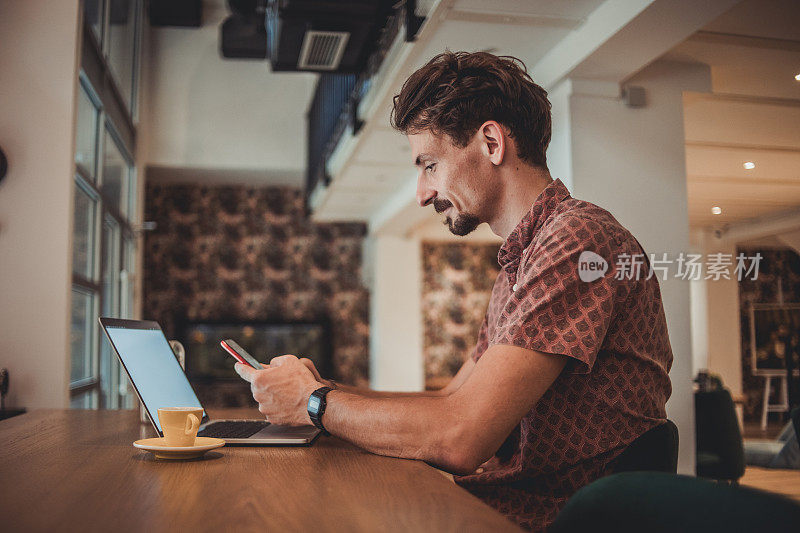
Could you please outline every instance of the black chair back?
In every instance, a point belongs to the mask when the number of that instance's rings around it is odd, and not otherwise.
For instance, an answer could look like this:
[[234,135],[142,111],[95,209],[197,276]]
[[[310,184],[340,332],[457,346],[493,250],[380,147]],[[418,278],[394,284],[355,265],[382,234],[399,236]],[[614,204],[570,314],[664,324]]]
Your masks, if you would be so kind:
[[653,471],[671,473],[677,473],[677,465],[679,438],[677,426],[671,421],[666,419],[666,422],[655,427],[645,433],[632,442],[616,459],[612,468],[613,473],[639,471]]
[[731,395],[727,389],[720,389],[709,391],[699,391],[695,393],[696,448],[697,454],[697,475],[718,480],[736,481],[744,474],[745,466],[743,442],[739,425]]

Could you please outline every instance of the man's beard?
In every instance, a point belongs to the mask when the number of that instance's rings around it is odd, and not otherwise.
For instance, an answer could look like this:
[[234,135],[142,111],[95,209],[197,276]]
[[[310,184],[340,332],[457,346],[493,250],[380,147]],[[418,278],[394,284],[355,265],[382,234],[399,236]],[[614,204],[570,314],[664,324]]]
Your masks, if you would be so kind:
[[[444,224],[447,225],[451,233],[458,236],[464,236],[474,231],[481,222],[476,215],[468,213],[459,213],[456,218],[446,217]],[[434,209],[439,213],[443,212],[453,205],[449,200],[436,198],[433,202]]]

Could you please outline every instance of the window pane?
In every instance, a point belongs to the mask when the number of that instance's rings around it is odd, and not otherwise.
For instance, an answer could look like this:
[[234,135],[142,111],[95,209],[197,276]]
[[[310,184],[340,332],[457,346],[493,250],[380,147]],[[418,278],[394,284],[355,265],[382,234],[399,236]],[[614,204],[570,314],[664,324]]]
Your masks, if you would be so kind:
[[102,0],[85,0],[84,7],[84,16],[85,24],[91,28],[94,34],[98,44],[102,43],[103,6],[104,1]]
[[136,249],[135,240],[129,236],[124,239],[124,260],[123,269],[120,274],[121,286],[121,305],[120,310],[122,318],[133,318],[134,310],[134,300],[135,296],[134,289],[136,258]]
[[137,6],[137,0],[110,0],[109,31],[108,37],[109,45],[109,62],[124,100],[128,106],[129,110],[133,110],[132,103],[133,85],[135,61],[134,62]]
[[102,177],[102,185],[101,189],[105,198],[124,216],[127,215],[126,204],[127,199],[128,179],[130,172],[130,168],[117,145],[112,135],[106,130],[104,144],[103,170]]
[[98,134],[98,125],[99,113],[83,86],[79,88],[79,94],[76,137],[76,145],[75,162],[90,176],[94,179],[96,175],[96,150]]
[[71,383],[94,376],[93,351],[93,336],[95,331],[94,322],[94,299],[92,293],[77,287],[73,287],[72,292],[71,327]]
[[[112,217],[106,217],[103,228],[104,255],[103,262],[103,284],[102,315],[109,317],[119,317],[119,281],[121,245],[119,224]],[[118,408],[119,370],[119,365],[116,355],[104,335],[101,342],[100,364],[101,388],[101,406],[108,409]]]
[[[135,280],[136,242],[132,237],[125,237],[123,247],[124,258],[123,263],[123,269],[120,273],[120,316],[123,318],[133,318],[134,314]],[[118,379],[119,387],[119,408],[131,408],[135,406],[135,394],[124,370],[119,364],[119,375]]]
[[85,393],[79,395],[72,398],[70,402],[70,408],[85,409],[93,409],[97,407],[97,400],[96,402],[97,395],[95,390],[92,390]]
[[93,262],[96,203],[85,191],[80,185],[76,184],[74,199],[73,251],[73,272],[92,280],[94,275]]
[[118,223],[112,218],[107,216],[104,223],[103,232],[104,250],[103,273],[103,301],[102,312],[103,316],[115,317],[119,317],[119,279],[121,246],[120,237],[120,228]]
[[127,219],[132,224],[136,222],[137,212],[136,213],[137,205],[138,191],[137,184],[137,180],[135,168],[131,167],[129,170],[128,204],[127,211]]

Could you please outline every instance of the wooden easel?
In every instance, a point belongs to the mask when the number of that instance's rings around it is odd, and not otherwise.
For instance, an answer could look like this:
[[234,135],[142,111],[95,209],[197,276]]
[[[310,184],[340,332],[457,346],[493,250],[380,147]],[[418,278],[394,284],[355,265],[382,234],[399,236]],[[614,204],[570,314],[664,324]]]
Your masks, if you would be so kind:
[[[778,412],[785,413],[788,408],[787,376],[784,374],[768,374],[763,376],[765,381],[761,422],[761,429],[764,430],[767,428],[767,423],[768,413],[773,412]],[[781,403],[769,404],[769,400],[773,379],[780,379]]]

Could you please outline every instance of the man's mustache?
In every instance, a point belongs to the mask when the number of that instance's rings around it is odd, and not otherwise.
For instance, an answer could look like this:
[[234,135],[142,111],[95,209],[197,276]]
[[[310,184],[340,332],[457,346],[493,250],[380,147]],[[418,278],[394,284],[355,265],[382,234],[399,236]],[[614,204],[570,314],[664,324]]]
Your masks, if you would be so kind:
[[437,213],[442,213],[450,207],[452,207],[452,204],[449,200],[436,198],[433,202],[433,206]]

